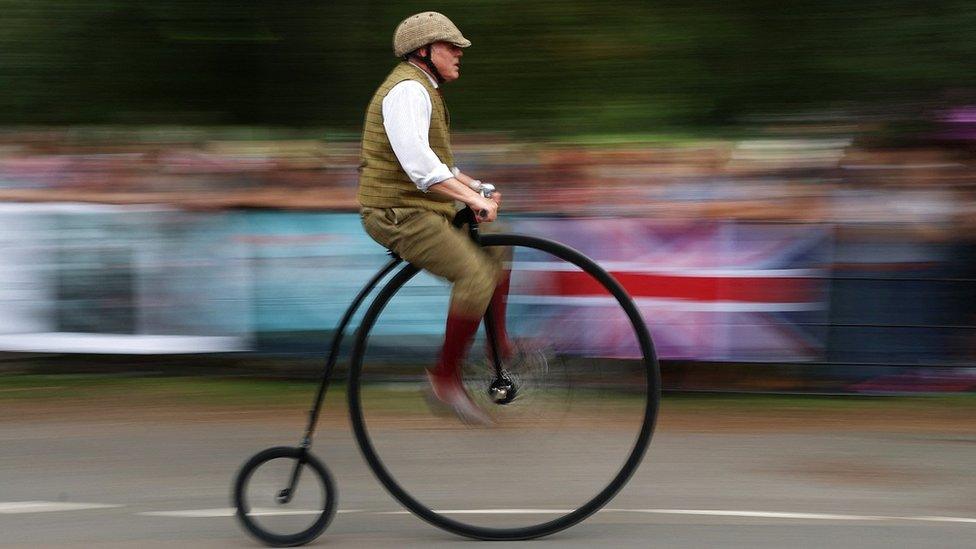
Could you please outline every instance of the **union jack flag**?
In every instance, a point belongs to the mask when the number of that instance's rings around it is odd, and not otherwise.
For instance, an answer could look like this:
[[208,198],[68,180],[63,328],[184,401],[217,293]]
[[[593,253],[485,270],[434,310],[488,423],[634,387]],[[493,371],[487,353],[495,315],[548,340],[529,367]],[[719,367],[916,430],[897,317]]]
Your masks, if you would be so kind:
[[[793,361],[821,359],[825,343],[827,314],[827,270],[831,248],[830,232],[823,226],[720,222],[656,222],[639,219],[528,219],[518,221],[518,232],[551,238],[585,253],[613,275],[632,296],[646,322],[660,358],[704,360]],[[587,274],[546,254],[534,253],[515,258],[512,291],[509,298],[515,318],[535,323],[534,330],[545,330],[563,350],[601,356],[634,357],[638,345],[627,325],[629,321],[614,305],[613,297]]]

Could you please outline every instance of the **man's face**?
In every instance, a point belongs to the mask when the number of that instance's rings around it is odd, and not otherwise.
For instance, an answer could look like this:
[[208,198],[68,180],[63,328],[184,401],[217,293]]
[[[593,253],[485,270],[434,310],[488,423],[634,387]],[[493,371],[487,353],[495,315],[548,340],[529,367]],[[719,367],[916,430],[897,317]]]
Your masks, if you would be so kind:
[[430,46],[431,48],[431,60],[446,83],[459,79],[460,74],[460,59],[463,55],[463,49],[452,44],[444,42],[436,42]]

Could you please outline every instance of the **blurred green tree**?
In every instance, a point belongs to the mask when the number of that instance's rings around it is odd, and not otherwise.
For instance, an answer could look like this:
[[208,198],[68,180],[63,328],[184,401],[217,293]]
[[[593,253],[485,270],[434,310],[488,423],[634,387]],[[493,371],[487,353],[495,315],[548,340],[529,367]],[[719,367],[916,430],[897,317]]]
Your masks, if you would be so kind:
[[677,128],[721,128],[758,114],[920,103],[938,98],[946,89],[976,87],[976,74],[969,68],[976,52],[976,4],[960,0],[919,3],[912,0],[799,0],[685,1],[604,0],[471,0],[462,4],[401,0],[319,3],[296,0],[138,0],[0,0],[0,124],[171,123],[326,127],[357,131],[370,93],[393,63],[389,38],[401,17],[427,8],[443,11],[455,20],[475,45],[466,52],[462,80],[446,89],[460,130],[515,130],[539,136],[615,132],[657,132]]

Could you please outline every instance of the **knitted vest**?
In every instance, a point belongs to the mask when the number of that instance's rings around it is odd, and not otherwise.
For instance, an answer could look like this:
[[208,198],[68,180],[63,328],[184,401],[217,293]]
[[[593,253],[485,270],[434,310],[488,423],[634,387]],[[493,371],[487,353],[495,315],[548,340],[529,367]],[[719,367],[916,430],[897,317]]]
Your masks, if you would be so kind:
[[361,206],[382,208],[401,207],[422,207],[450,215],[454,214],[454,202],[451,198],[433,193],[425,193],[419,190],[404,171],[396,157],[383,126],[382,101],[395,85],[405,80],[413,80],[420,83],[427,89],[432,105],[432,112],[429,133],[429,144],[439,159],[450,168],[455,167],[449,133],[449,115],[439,92],[431,83],[424,72],[411,64],[404,62],[397,65],[376,91],[367,108],[362,139],[358,199]]

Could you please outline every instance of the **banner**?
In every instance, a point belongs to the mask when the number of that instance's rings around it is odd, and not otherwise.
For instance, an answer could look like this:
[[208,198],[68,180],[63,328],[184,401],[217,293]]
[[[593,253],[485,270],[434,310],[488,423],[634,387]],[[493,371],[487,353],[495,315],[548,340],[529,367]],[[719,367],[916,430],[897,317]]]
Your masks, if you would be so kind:
[[[825,227],[802,225],[677,222],[654,222],[645,219],[524,219],[516,224],[518,231],[560,241],[585,253],[613,275],[632,296],[647,323],[659,357],[675,359],[752,361],[815,360],[823,357],[826,335],[830,250],[830,233]],[[562,312],[550,321],[554,332],[571,321],[577,326],[573,331],[587,334],[585,344],[595,355],[632,356],[636,350],[633,338],[620,339],[628,319],[618,315],[607,321],[609,296],[602,289],[594,287],[583,273],[550,271],[546,294],[516,297],[523,304],[562,303]]]
[[[352,298],[389,257],[363,231],[357,214],[308,212],[261,212],[189,213],[170,209],[71,205],[6,205],[0,216],[6,258],[0,266],[0,311],[0,350],[115,352],[197,352],[259,348],[263,336],[289,334],[287,341],[307,349],[309,337],[322,349],[321,334],[334,329]],[[645,318],[660,357],[697,360],[774,361],[818,360],[824,356],[831,232],[820,226],[802,225],[679,222],[665,223],[633,218],[559,218],[517,217],[506,219],[504,231],[547,237],[584,252],[611,273],[630,293]],[[512,323],[526,323],[554,338],[569,334],[560,344],[566,349],[599,356],[634,356],[637,344],[611,297],[584,274],[551,257],[523,253],[515,258],[509,309]],[[389,306],[374,334],[399,343],[440,344],[450,288],[444,281],[421,272]]]

